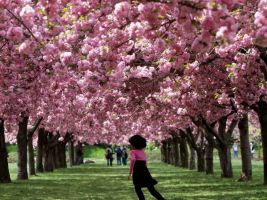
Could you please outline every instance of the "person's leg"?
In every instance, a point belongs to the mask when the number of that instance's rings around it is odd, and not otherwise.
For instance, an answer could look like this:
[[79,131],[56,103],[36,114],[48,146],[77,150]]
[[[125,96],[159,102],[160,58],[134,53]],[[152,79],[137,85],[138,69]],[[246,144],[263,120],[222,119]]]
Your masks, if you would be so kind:
[[141,189],[141,187],[135,186],[135,191],[139,199],[140,200],[145,200],[144,194],[143,193]]
[[161,194],[157,191],[156,190],[154,187],[155,186],[151,186],[147,187],[149,191],[151,194],[152,195],[158,200],[165,200]]
[[107,160],[107,166],[109,166],[109,159],[105,159]]

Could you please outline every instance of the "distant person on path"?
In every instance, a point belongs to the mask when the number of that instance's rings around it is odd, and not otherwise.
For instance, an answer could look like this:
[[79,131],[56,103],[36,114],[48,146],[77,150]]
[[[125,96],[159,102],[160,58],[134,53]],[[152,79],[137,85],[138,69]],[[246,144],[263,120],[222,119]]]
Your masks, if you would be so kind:
[[116,149],[116,153],[117,165],[121,165],[122,163],[122,147],[118,146]]
[[254,157],[255,150],[253,142],[250,143],[251,155],[252,160]]
[[235,158],[239,157],[238,156],[238,145],[235,143],[233,147],[234,157]]
[[153,196],[158,200],[164,200],[164,199],[160,193],[156,191],[157,190],[153,186],[157,184],[157,180],[153,179],[147,167],[146,156],[144,151],[143,150],[146,146],[146,139],[139,135],[133,135],[129,140],[130,145],[131,143],[130,161],[130,167],[129,178],[130,180],[132,176],[134,187],[135,185],[135,191],[139,199],[140,200],[145,200],[145,198],[141,188],[146,187]]
[[105,156],[107,161],[107,166],[112,166],[113,156],[113,151],[111,145],[110,145],[106,148],[105,152]]
[[124,166],[127,165],[127,161],[128,155],[126,147],[123,147],[122,152],[122,163]]

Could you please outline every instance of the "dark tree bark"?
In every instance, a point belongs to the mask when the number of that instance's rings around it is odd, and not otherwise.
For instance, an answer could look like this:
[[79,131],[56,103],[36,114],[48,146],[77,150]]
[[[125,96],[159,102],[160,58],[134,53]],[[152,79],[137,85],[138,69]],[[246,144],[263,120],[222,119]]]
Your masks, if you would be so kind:
[[[214,169],[213,160],[213,154],[215,146],[215,142],[214,137],[212,134],[208,134],[208,129],[207,131],[204,127],[203,131],[205,134],[206,139],[208,143],[205,147],[205,164],[206,174],[213,174],[214,172],[213,167]],[[211,128],[214,128],[215,124],[215,123],[211,125]]]
[[54,169],[60,168],[60,148],[58,143],[53,149],[52,147],[53,157],[53,165]]
[[220,143],[218,146],[219,157],[220,159],[220,164],[222,172],[221,171],[221,176],[225,178],[232,178],[233,176],[232,164],[231,159],[231,147],[228,143],[227,141],[229,141],[231,135],[226,132],[226,125],[227,119],[228,118],[224,117],[220,119],[219,122],[218,132],[224,143]]
[[33,126],[33,127],[28,130],[27,135],[28,141],[27,139],[28,151],[28,158],[29,170],[29,174],[32,175],[36,175],[35,170],[35,164],[34,155],[33,140],[33,136],[36,130],[40,124],[43,118],[38,118],[40,119],[37,119]]
[[181,166],[184,168],[188,168],[189,166],[189,155],[187,145],[186,138],[183,136],[181,136],[180,143],[180,150]]
[[173,142],[174,156],[174,165],[177,166],[181,166],[180,157],[178,140],[179,141],[177,136],[173,136]]
[[54,169],[54,152],[53,152],[57,143],[58,135],[53,136],[51,132],[49,132],[45,131],[46,135],[44,142],[44,171],[47,172],[52,172]]
[[205,151],[205,159],[206,163],[205,161],[206,165],[205,166],[206,170],[206,174],[212,174],[214,173],[213,166],[213,152],[214,148],[212,144],[211,146],[210,144],[206,146]]
[[171,144],[170,139],[167,139],[167,159],[166,157],[167,161],[167,164],[171,164]]
[[73,141],[69,141],[68,144],[69,158],[70,167],[72,167],[74,164],[74,145]]
[[[187,128],[186,130],[186,134],[184,131],[181,131],[184,136],[186,137],[190,147],[190,151],[192,151],[192,149],[194,149],[197,155],[197,168],[198,172],[202,172],[205,171],[205,163],[204,156],[205,152],[204,145],[204,136],[203,132],[199,130],[198,132],[199,133],[194,136],[192,132],[191,128]],[[198,145],[197,142],[196,142],[199,138],[201,142]]]
[[218,144],[217,147],[219,155],[220,161],[221,173],[221,177],[229,178],[233,177],[232,163],[231,160],[231,148],[232,146],[231,141],[232,133],[238,122],[236,119],[233,119],[230,124],[227,130],[226,127],[227,118],[234,112],[230,112],[227,116],[222,117],[218,122],[219,122],[218,132],[211,125],[207,123],[207,122],[202,116],[202,120],[209,135],[216,138]]
[[9,170],[8,163],[8,154],[5,142],[4,127],[4,120],[0,119],[0,183],[9,183],[11,182]]
[[[64,137],[64,140],[59,142],[58,145],[59,152],[58,156],[61,158],[59,158],[60,164],[60,168],[67,168],[66,152],[66,147],[67,143],[73,139],[73,138],[72,134],[68,132]],[[83,162],[83,157],[82,160]]]
[[192,170],[196,169],[196,161],[195,156],[196,158],[196,153],[194,149],[194,147],[193,149],[190,145],[190,158],[189,169]]
[[197,150],[197,171],[200,172],[204,172],[205,170],[205,151],[203,151],[199,150],[198,152]]
[[167,163],[167,144],[165,139],[163,142],[162,140],[161,151],[161,158],[162,162]]
[[170,161],[172,162],[169,162],[173,165],[175,165],[175,152],[174,143],[174,139],[172,138],[170,138],[171,153],[171,160]]
[[18,161],[17,164],[18,168],[17,179],[20,180],[24,180],[28,179],[27,164],[27,133],[28,117],[23,114],[22,115],[22,121],[19,122],[19,128],[17,136],[18,157]]
[[222,177],[227,178],[232,178],[233,176],[233,172],[231,162],[231,155],[230,148],[228,148],[225,146],[221,146],[218,150],[219,154],[221,170],[222,170],[221,175]]
[[75,160],[76,158],[75,163],[78,165],[83,164],[83,158],[84,160],[83,154],[84,156],[83,152],[83,148],[82,143],[78,142],[78,143],[75,147]]
[[44,171],[43,162],[43,157],[44,147],[43,149],[44,143],[45,132],[44,128],[40,128],[38,131],[38,134],[37,149],[36,166],[36,171],[38,172],[42,172]]
[[28,147],[28,157],[29,171],[29,175],[36,175],[35,170],[34,155],[33,140],[32,136],[29,136],[28,139],[27,143]]
[[66,143],[64,142],[59,142],[58,146],[59,148],[59,155],[58,153],[60,164],[60,168],[65,168],[67,167],[66,158]]
[[248,114],[243,114],[242,118],[241,119],[238,124],[238,126],[240,134],[240,143],[241,149],[242,167],[242,176],[241,178],[245,176],[246,178],[244,179],[248,180],[251,180],[252,178],[252,170],[251,157],[251,153],[249,139],[249,131],[248,118]]
[[[261,99],[253,109],[257,112],[258,115],[261,128],[261,135],[263,151],[263,157],[264,175],[264,185],[267,185],[267,104],[264,99]],[[265,97],[260,97],[263,98]]]

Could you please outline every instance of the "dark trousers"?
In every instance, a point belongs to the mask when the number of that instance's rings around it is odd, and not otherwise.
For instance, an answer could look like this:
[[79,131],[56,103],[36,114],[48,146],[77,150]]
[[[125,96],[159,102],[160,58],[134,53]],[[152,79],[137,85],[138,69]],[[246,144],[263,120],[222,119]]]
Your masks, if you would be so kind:
[[127,158],[122,158],[122,161],[123,165],[127,165]]
[[107,166],[112,166],[112,163],[113,159],[108,158],[107,161]]
[[117,165],[121,165],[122,163],[122,157],[118,156],[117,157]]
[[[157,189],[154,188],[154,186],[151,186],[147,187],[147,188],[151,194],[152,195],[158,200],[165,200],[159,192],[155,190]],[[139,199],[140,200],[145,200],[144,194],[143,193],[141,187],[135,186],[135,191]]]

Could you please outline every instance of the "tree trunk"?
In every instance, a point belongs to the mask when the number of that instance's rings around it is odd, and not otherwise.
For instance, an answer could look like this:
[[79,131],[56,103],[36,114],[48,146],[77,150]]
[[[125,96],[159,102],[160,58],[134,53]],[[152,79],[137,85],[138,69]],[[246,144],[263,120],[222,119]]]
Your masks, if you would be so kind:
[[69,141],[68,145],[69,151],[68,149],[69,153],[69,160],[70,166],[71,168],[74,164],[74,145],[73,141]]
[[218,149],[220,161],[220,164],[222,172],[221,173],[221,177],[227,178],[231,178],[233,177],[233,173],[231,159],[231,149],[229,147],[222,145],[218,148]]
[[28,147],[28,156],[29,170],[29,174],[32,175],[36,175],[35,170],[35,164],[34,155],[33,140],[33,136],[32,134],[28,134],[28,139],[27,143]]
[[6,147],[5,141],[4,128],[4,120],[0,119],[0,183],[9,183],[11,182],[9,170],[8,163],[8,153]]
[[52,150],[53,158],[53,168],[56,169],[60,168],[60,157],[59,153],[60,149],[59,151],[59,146],[58,146],[59,144],[56,145],[52,148],[51,146]]
[[32,128],[31,128],[27,130],[27,136],[28,142],[27,140],[28,150],[28,157],[29,169],[29,173],[30,175],[34,175],[36,174],[35,169],[34,151],[33,144],[33,136],[35,132],[40,124],[43,118],[42,117],[38,119],[37,119],[33,125]]
[[82,144],[78,142],[78,143],[75,147],[75,159],[76,157],[75,163],[78,165],[83,164],[83,149]]
[[178,139],[179,138],[175,137],[173,138],[173,142],[174,156],[174,164],[175,166],[179,166],[181,165],[180,162],[180,157],[179,153],[180,154],[179,152]]
[[222,143],[222,142],[218,145],[218,149],[220,161],[221,171],[222,169],[221,176],[222,177],[227,178],[231,178],[233,177],[233,173],[231,159],[231,149],[227,142],[229,140],[229,136],[226,132],[226,125],[227,119],[228,118],[224,117],[219,120],[219,124],[218,131],[220,136],[225,143]]
[[170,145],[171,149],[170,154],[170,164],[175,165],[175,157],[174,156],[175,152],[173,151],[175,151],[174,146],[174,142],[172,137],[170,140]]
[[204,153],[206,152],[199,149],[197,152],[197,171],[200,172],[204,172],[205,170],[205,162]]
[[267,185],[267,103],[263,102],[265,101],[260,101],[258,104],[259,108],[257,113],[258,113],[261,129],[262,149],[263,147],[263,157],[264,175],[264,185]]
[[206,170],[206,174],[212,174],[214,173],[213,168],[213,150],[214,150],[213,146],[209,145],[207,145],[205,151],[205,152],[206,168],[205,166]]
[[43,146],[44,140],[45,135],[44,128],[40,128],[38,131],[38,134],[37,149],[36,166],[36,171],[38,172],[42,172],[44,171],[43,162],[43,154],[44,150]]
[[249,139],[249,131],[248,118],[248,114],[244,114],[240,121],[239,122],[238,126],[240,134],[240,145],[241,149],[242,167],[242,177],[245,176],[247,181],[252,179],[252,170],[251,157],[251,153]]
[[60,159],[59,158],[60,164],[60,168],[65,168],[67,167],[66,160],[66,143],[64,142],[59,142],[58,146],[59,148],[59,153],[58,155]]
[[27,164],[27,133],[28,117],[24,116],[22,117],[22,121],[19,122],[19,128],[17,136],[18,157],[17,167],[18,167],[17,179],[20,180],[24,180],[28,179]]
[[161,158],[162,162],[167,163],[167,144],[165,139],[163,142],[162,140],[161,151]]
[[50,146],[50,140],[52,136],[52,134],[45,131],[44,146],[44,171],[47,172],[52,172],[54,170],[53,161],[53,150]]
[[167,163],[170,164],[171,164],[171,143],[169,138],[167,141]]
[[195,163],[196,158],[195,160],[196,154],[194,148],[190,147],[190,158],[189,169],[192,170],[196,169],[196,161]]
[[181,166],[184,168],[188,168],[189,166],[189,158],[188,158],[189,156],[186,139],[185,137],[181,137],[180,146],[180,150]]
[[45,156],[44,167],[44,171],[47,172],[53,172],[54,168],[53,163],[53,150],[51,148],[47,148],[49,149],[46,149]]

